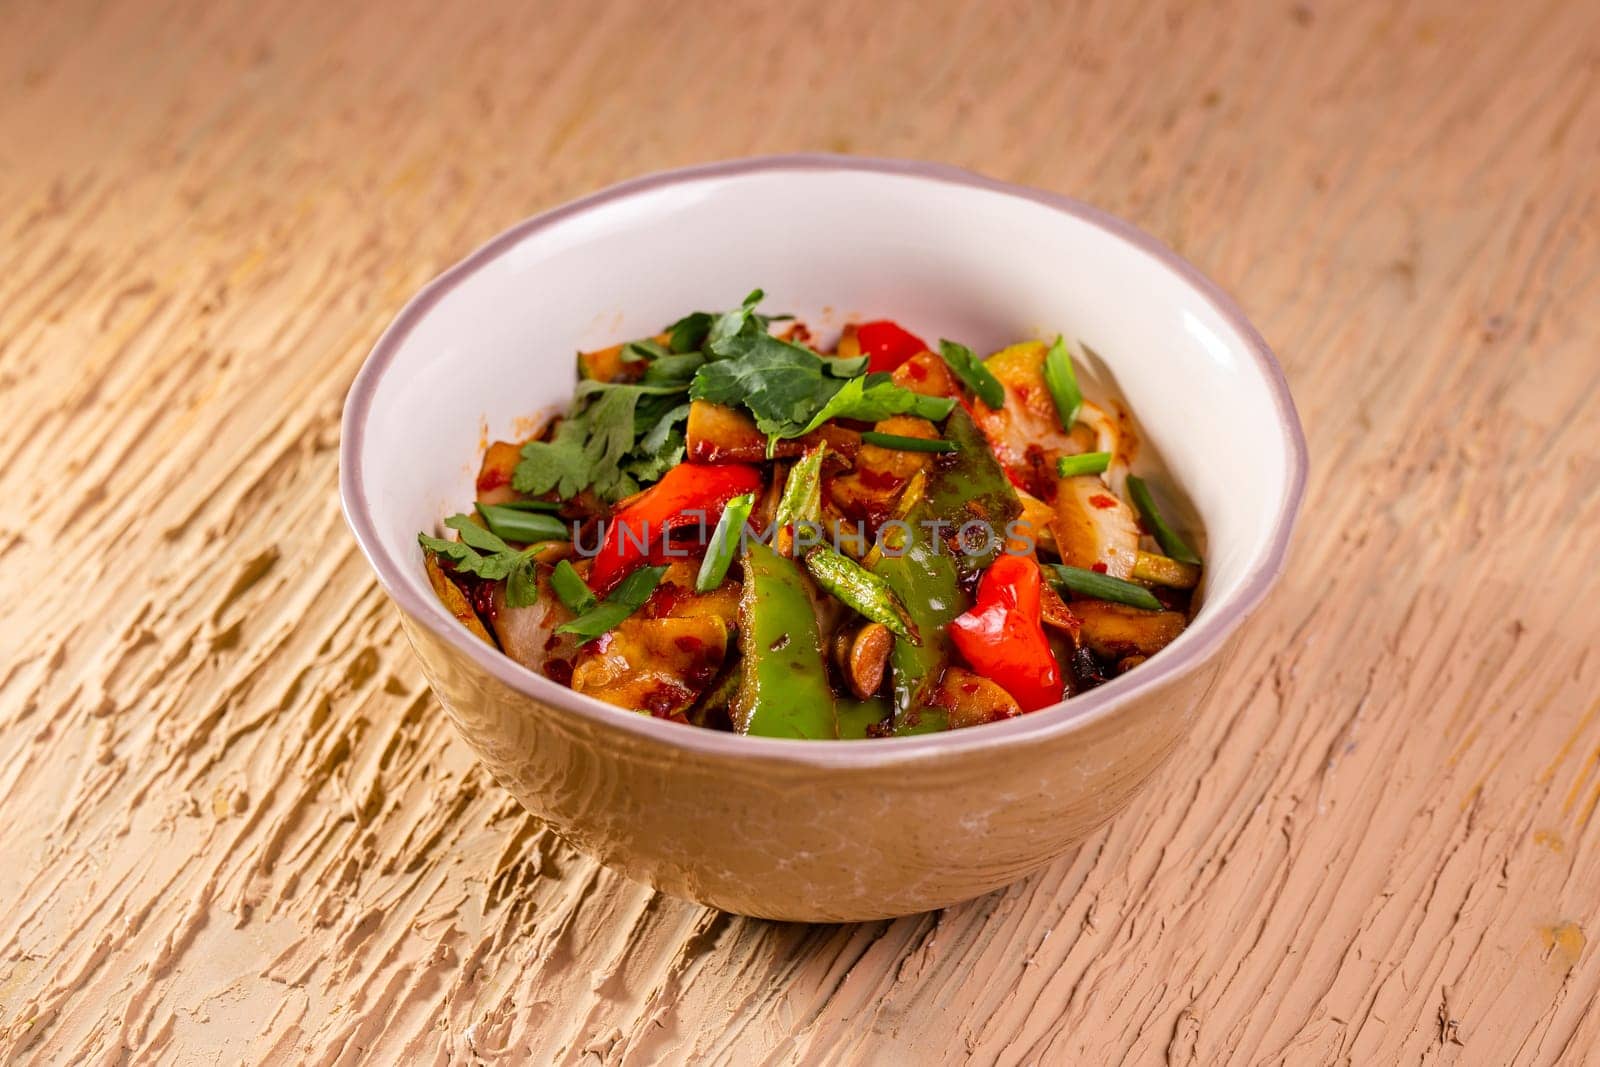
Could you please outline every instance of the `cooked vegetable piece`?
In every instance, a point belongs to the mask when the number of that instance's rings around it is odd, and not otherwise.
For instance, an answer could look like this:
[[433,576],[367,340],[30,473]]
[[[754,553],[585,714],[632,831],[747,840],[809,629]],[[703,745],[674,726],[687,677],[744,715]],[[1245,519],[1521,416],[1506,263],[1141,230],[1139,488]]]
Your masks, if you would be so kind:
[[857,698],[868,699],[881,690],[888,665],[888,660],[894,644],[894,636],[886,626],[877,622],[868,622],[853,633],[846,631],[840,634],[838,662],[851,691]]
[[1008,549],[1015,555],[1032,555],[1039,546],[1056,551],[1053,529],[1056,518],[1056,509],[1021,489],[1016,492],[1020,503],[1020,513],[1007,538]]
[[978,674],[960,667],[952,666],[946,672],[940,684],[936,700],[947,709],[947,728],[957,729],[999,721],[1022,714],[1023,710],[1016,700],[1000,685]]
[[1058,335],[1045,356],[1043,368],[1044,379],[1055,404],[1061,426],[1069,432],[1077,420],[1083,397],[1078,385],[1071,357],[1063,338]]
[[771,737],[836,738],[839,732],[833,693],[829,684],[816,615],[802,574],[795,564],[756,540],[746,546],[743,589],[739,613],[739,646],[742,656],[741,683],[730,712],[737,732]]
[[940,353],[949,367],[977,397],[990,407],[996,409],[1003,409],[1005,398],[1004,387],[994,375],[975,355],[970,348],[957,343],[940,339]]
[[574,664],[571,686],[574,690],[629,709],[648,712],[658,717],[681,717],[714,679],[727,651],[727,628],[714,617],[701,617],[627,618],[599,639],[586,645]]
[[918,522],[927,512],[921,503],[906,515],[912,533],[902,545],[883,551],[871,568],[898,596],[922,638],[921,645],[897,638],[891,656],[893,709],[893,721],[896,734],[943,727],[943,714],[931,710],[931,698],[942,672],[954,654],[946,627],[965,607],[965,598],[958,583],[956,561],[944,545],[935,546],[930,532]]
[[1041,578],[1038,564],[1030,558],[1002,554],[984,574],[978,588],[975,607],[950,623],[951,639],[975,672],[1003,687],[1025,711],[1033,711],[1062,700],[1063,684],[1060,671],[1043,630],[1041,615]]
[[562,560],[555,565],[550,580],[552,588],[562,603],[575,614],[581,614],[590,610],[598,604],[598,598],[568,560]]
[[924,352],[914,356],[893,371],[891,378],[894,383],[921,395],[954,399],[959,397],[959,388],[948,366],[942,358],[930,352]]
[[1112,456],[1110,452],[1098,451],[1059,457],[1056,464],[1056,473],[1060,478],[1100,474],[1108,469]]
[[1186,625],[1182,613],[1167,611],[1149,611],[1103,600],[1077,600],[1070,605],[1080,621],[1080,631],[1083,643],[1098,656],[1112,660],[1137,655],[1153,655],[1177,638]]
[[666,566],[654,566],[636,570],[620,581],[610,595],[594,607],[556,629],[558,634],[571,634],[590,640],[600,637],[640,608],[655,589],[665,571]]
[[434,592],[446,609],[472,633],[491,646],[495,643],[465,594],[443,570],[436,553],[424,552],[426,574]]
[[1054,536],[1062,563],[1088,570],[1102,570],[1115,578],[1131,578],[1139,547],[1140,532],[1133,510],[1095,475],[1060,478],[1056,484]]
[[980,399],[971,405],[974,419],[983,431],[1001,463],[1018,478],[1042,493],[1044,485],[1035,486],[1028,476],[1039,457],[1052,461],[1058,455],[1080,453],[1096,446],[1088,428],[1063,430],[1042,370],[1048,346],[1036,341],[1011,345],[989,356],[984,365],[1004,387],[1006,398],[1004,409],[995,409]]
[[825,546],[818,545],[810,549],[804,557],[807,570],[822,588],[867,619],[881,624],[898,636],[916,644],[921,644],[920,635],[899,597],[888,583],[841,554]]
[[[927,478],[925,494],[926,520],[941,520],[961,547],[955,558],[961,570],[969,574],[990,564],[1001,552],[1013,522],[1020,517],[1023,508],[1016,492],[988,446],[984,436],[963,408],[954,410],[945,424],[946,438],[956,445],[957,451],[936,461]],[[972,524],[967,535],[960,535],[961,529]]]
[[1127,479],[1128,491],[1145,522],[1167,556],[1181,563],[1200,565],[1202,560],[1174,529],[1167,523],[1157,508],[1146,484],[1141,478],[1131,475]]
[[549,585],[549,572],[546,567],[535,570],[535,596],[530,603],[514,607],[508,602],[507,587],[502,583],[487,583],[478,594],[487,598],[486,619],[504,652],[515,661],[532,670],[544,672],[565,681],[566,672],[582,641],[573,635],[556,633],[557,628],[572,619],[573,613],[560,602]]
[[645,372],[645,364],[636,357],[631,359],[624,356],[624,351],[635,342],[627,342],[588,352],[579,352],[576,359],[577,375],[580,380],[591,380],[605,383],[638,380]]
[[653,551],[663,547],[672,530],[688,526],[704,526],[731,498],[759,490],[763,476],[757,468],[741,464],[707,465],[686,462],[668,471],[655,485],[616,510],[594,561],[589,584],[602,596],[626,576],[649,559]]
[[[774,518],[774,545],[785,557],[794,555],[796,541],[801,539],[802,527],[809,526],[812,534],[820,531],[821,509],[821,478],[822,466],[827,454],[826,445],[819,445],[807,453],[790,468]],[[815,537],[806,537],[805,540],[815,541]]]
[[505,441],[496,441],[489,445],[486,451],[476,479],[477,502],[488,504],[506,504],[516,499],[516,493],[512,486],[514,471],[520,459],[520,445]]
[[1140,551],[1137,556],[1133,571],[1133,578],[1153,584],[1180,589],[1192,589],[1198,584],[1202,570],[1197,566],[1160,555]]
[[503,505],[478,503],[474,507],[489,529],[504,540],[527,544],[571,539],[571,529],[559,518],[550,514]]
[[890,320],[877,320],[857,325],[853,332],[855,345],[860,352],[868,356],[868,372],[891,372],[914,356],[929,349],[926,343]]
[[[701,463],[759,463],[768,458],[768,438],[758,429],[754,420],[744,412],[735,408],[702,400],[691,402],[685,434],[689,460]],[[854,456],[860,447],[860,436],[857,431],[830,423],[811,433],[797,438],[781,439],[773,445],[770,458],[785,459],[797,457],[821,443],[846,456]]]
[[902,451],[930,453],[946,453],[956,451],[957,446],[947,441],[908,436],[904,436],[867,430],[861,434],[862,443],[881,448]]
[[753,493],[746,493],[732,499],[725,506],[710,540],[695,583],[696,592],[708,592],[722,585],[734,557],[738,554],[740,544],[755,498]]
[[837,698],[837,715],[839,723],[839,738],[844,739],[865,739],[877,736],[890,729],[890,704],[879,695],[863,698],[845,695]]
[[[1052,568],[1057,583],[1079,595],[1117,603],[1145,611],[1161,611],[1162,605],[1147,589],[1131,582],[1108,575],[1072,566],[1060,565]],[[1071,608],[1077,613],[1076,600]]]

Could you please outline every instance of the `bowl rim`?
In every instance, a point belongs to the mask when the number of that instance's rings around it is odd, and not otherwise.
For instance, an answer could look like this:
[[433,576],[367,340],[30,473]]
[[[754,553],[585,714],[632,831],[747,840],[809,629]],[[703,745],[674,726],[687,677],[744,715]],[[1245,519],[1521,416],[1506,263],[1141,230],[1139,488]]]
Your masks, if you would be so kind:
[[[1305,490],[1308,462],[1306,439],[1289,389],[1276,356],[1229,295],[1164,243],[1126,221],[1068,196],[997,180],[953,165],[916,160],[801,153],[740,158],[656,172],[620,182],[525,219],[489,239],[416,292],[381,335],[353,380],[343,409],[339,455],[341,506],[350,529],[385,591],[405,613],[503,685],[558,710],[679,752],[821,768],[873,767],[1034,743],[1058,734],[1080,730],[1134,702],[1143,693],[1180,680],[1210,660],[1257,607],[1281,574]],[[405,578],[408,568],[385,550],[373,520],[359,461],[375,392],[410,331],[446,294],[514,245],[566,219],[669,186],[782,172],[855,172],[953,185],[1017,198],[1088,223],[1143,252],[1194,290],[1243,340],[1271,394],[1289,470],[1266,550],[1247,570],[1235,594],[1186,631],[1187,641],[1089,692],[1026,715],[963,730],[853,742],[755,737],[699,728],[639,714],[578,693],[528,669],[470,634],[436,599]]]

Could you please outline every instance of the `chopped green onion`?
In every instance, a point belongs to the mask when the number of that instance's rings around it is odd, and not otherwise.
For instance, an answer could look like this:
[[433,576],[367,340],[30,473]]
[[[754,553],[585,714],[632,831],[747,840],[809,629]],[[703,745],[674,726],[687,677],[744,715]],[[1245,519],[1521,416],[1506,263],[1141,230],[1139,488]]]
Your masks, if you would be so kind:
[[591,589],[568,560],[561,560],[556,565],[551,576],[551,586],[562,603],[577,616],[593,609],[599,601]]
[[1076,420],[1083,402],[1070,355],[1062,337],[1058,335],[1047,354],[1043,366],[1043,376],[1053,398],[1062,427],[1070,432]]
[[921,645],[917,629],[899,596],[887,581],[839,553],[822,546],[815,546],[804,557],[806,568],[821,587],[861,615],[884,626],[913,645]]
[[1139,477],[1130,475],[1127,479],[1129,493],[1138,511],[1167,556],[1182,563],[1201,565],[1203,561],[1165,520],[1159,512],[1145,482]]
[[1154,611],[1162,610],[1162,604],[1147,589],[1134,583],[1086,569],[1063,565],[1054,565],[1057,583],[1072,592],[1088,597],[1119,603],[1138,608]]
[[508,541],[526,543],[569,539],[570,531],[562,520],[553,515],[500,505],[479,504],[474,505],[492,533]]
[[561,503],[557,501],[551,501],[528,499],[523,499],[489,506],[504,508],[522,511],[554,513],[560,511]]
[[754,504],[754,495],[748,493],[736,497],[728,502],[712,534],[695,583],[696,593],[707,593],[721,585],[739,548],[741,536]]
[[655,590],[667,568],[663,566],[641,568],[627,576],[607,598],[579,616],[557,628],[558,634],[575,634],[587,641],[602,636],[640,608]]
[[958,446],[948,441],[882,433],[874,431],[866,431],[861,434],[861,442],[888,449],[911,452],[938,453],[947,453],[956,451]]
[[1057,462],[1057,474],[1062,477],[1099,474],[1107,470],[1111,459],[1111,453],[1102,451],[1060,457]]
[[939,343],[941,355],[950,368],[976,396],[991,408],[1000,410],[1003,406],[1005,397],[1004,386],[984,365],[967,346],[941,339]]

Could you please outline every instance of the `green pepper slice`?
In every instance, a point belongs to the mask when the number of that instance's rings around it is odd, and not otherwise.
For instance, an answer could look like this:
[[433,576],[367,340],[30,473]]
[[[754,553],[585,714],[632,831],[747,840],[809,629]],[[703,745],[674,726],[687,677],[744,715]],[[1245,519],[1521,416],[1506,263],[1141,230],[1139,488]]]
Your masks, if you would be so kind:
[[[902,551],[888,546],[871,570],[888,583],[900,599],[922,640],[920,646],[897,636],[891,658],[894,730],[896,734],[935,732],[946,728],[947,711],[928,704],[955,652],[947,633],[948,624],[970,607],[970,598],[960,589],[959,576],[988,568],[1003,549],[1007,526],[1021,514],[1020,501],[982,433],[963,408],[955,408],[945,424],[945,435],[959,450],[935,463],[920,499],[911,503],[903,518],[912,534]],[[984,534],[963,543],[970,551],[956,551],[951,543],[964,525],[978,523],[973,532]],[[941,521],[938,532],[926,524]]]
[[739,733],[773,737],[828,739],[839,737],[839,725],[814,607],[799,566],[761,542],[751,540],[744,556],[744,578],[739,610],[739,643],[742,656],[742,678],[730,712],[733,723]]

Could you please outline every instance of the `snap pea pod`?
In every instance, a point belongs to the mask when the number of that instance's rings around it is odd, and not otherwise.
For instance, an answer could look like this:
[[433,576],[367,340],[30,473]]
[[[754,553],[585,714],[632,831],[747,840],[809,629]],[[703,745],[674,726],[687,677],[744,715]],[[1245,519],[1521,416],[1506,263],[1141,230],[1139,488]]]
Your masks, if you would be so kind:
[[895,590],[885,581],[846,557],[824,546],[815,546],[804,557],[806,568],[821,587],[867,619],[881,623],[898,636],[916,645],[922,644],[919,632]]
[[944,435],[958,450],[936,463],[927,480],[925,494],[928,510],[924,520],[944,520],[944,526],[963,547],[954,554],[959,571],[968,575],[987,568],[998,556],[1006,543],[1008,526],[1022,514],[1021,501],[980,430],[963,408],[955,408],[945,424]]
[[[966,609],[966,597],[959,588],[956,561],[946,547],[937,543],[926,529],[913,525],[918,531],[898,554],[886,550],[872,571],[900,597],[912,623],[923,637],[920,645],[897,636],[890,658],[895,733],[918,733],[942,728],[928,702],[954,652],[947,631],[948,624]],[[908,513],[908,522],[916,524],[925,513],[921,504]]]
[[742,657],[740,685],[730,710],[735,729],[741,733],[772,737],[826,739],[840,736],[833,692],[829,683],[817,618],[803,575],[797,565],[758,540],[749,541],[744,558],[744,579],[739,608],[739,644]]
[[844,739],[865,739],[874,735],[873,728],[879,727],[890,717],[889,703],[883,697],[875,696],[862,700],[846,694],[838,699],[838,713],[840,737]]
[[774,515],[774,542],[784,555],[792,555],[795,538],[795,527],[801,524],[818,525],[821,517],[821,468],[827,452],[826,444],[819,444],[796,461],[788,473],[784,488]]
[[[934,732],[945,728],[947,712],[928,703],[955,651],[947,635],[948,624],[969,607],[969,598],[960,588],[959,577],[990,566],[1005,542],[1005,527],[1021,513],[1020,501],[976,425],[962,408],[957,407],[946,421],[945,435],[960,450],[936,464],[917,498],[908,502],[901,517],[911,534],[903,546],[888,545],[870,569],[898,595],[923,642],[919,645],[898,637],[890,657],[895,734]],[[937,519],[952,533],[972,522],[991,535],[974,552],[954,552],[945,538],[928,525]]]

